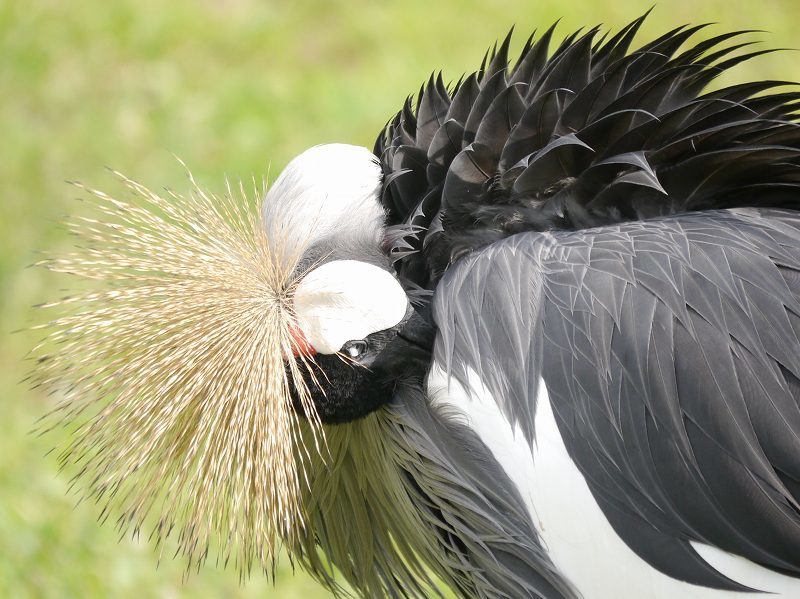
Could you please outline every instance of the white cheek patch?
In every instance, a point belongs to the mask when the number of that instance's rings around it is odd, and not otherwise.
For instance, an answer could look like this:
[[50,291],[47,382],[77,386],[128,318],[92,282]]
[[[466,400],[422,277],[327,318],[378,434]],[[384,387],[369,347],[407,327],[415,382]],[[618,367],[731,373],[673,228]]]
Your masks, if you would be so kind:
[[403,319],[408,307],[408,299],[399,282],[387,271],[368,263],[352,260],[336,260],[324,264],[306,274],[297,287],[294,297],[294,307],[299,327],[308,342],[319,354],[335,354],[346,341],[363,339],[373,333],[394,327]]

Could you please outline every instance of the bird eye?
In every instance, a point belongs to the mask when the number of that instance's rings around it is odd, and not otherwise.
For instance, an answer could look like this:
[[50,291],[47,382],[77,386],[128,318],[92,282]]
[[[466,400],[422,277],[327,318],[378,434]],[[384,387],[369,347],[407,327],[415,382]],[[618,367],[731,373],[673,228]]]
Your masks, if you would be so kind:
[[352,359],[356,359],[362,356],[367,350],[367,341],[362,340],[347,341],[342,347],[340,351]]

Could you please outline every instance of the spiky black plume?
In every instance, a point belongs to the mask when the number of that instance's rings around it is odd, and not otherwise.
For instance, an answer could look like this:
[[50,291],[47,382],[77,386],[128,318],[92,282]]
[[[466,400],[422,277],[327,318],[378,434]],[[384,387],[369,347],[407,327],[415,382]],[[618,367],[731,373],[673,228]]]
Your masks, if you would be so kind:
[[573,230],[688,211],[747,206],[800,208],[800,128],[797,123],[798,91],[774,91],[788,83],[779,81],[748,82],[705,93],[704,88],[717,76],[737,64],[771,50],[737,52],[753,43],[739,41],[748,30],[721,34],[682,50],[688,40],[706,26],[679,27],[634,51],[628,51],[646,14],[613,35],[599,37],[599,28],[571,34],[548,56],[554,25],[538,39],[528,38],[514,67],[508,67],[511,32],[474,73],[447,89],[441,76],[432,76],[419,94],[415,109],[410,98],[376,141],[375,152],[380,156],[387,183],[383,199],[392,223],[408,233],[395,245],[400,273],[420,286],[432,288],[442,271],[461,253],[522,231]]

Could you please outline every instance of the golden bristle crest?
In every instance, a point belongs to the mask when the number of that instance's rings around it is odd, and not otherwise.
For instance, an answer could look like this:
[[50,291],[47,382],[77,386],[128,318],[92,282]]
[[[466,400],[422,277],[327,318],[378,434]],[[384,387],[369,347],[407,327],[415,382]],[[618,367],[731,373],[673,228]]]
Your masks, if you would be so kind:
[[[212,555],[246,573],[254,566],[270,571],[280,541],[292,544],[305,519],[300,506],[305,461],[321,448],[322,432],[295,354],[291,300],[304,243],[294,239],[268,239],[259,204],[265,190],[254,185],[253,193],[246,193],[242,185],[219,196],[205,192],[193,182],[189,195],[158,194],[115,172],[128,191],[124,200],[84,187],[92,215],[73,218],[66,226],[79,240],[75,252],[41,262],[46,268],[82,279],[80,292],[43,306],[56,314],[44,328],[48,334],[33,352],[37,362],[34,383],[58,397],[58,404],[44,426],[70,425],[71,433],[58,459],[73,475],[77,491],[101,503],[103,519],[113,517],[122,531],[150,534],[162,548],[166,542],[194,568]],[[301,419],[310,422],[314,447],[304,447]],[[293,406],[292,387],[303,408],[305,418]]]

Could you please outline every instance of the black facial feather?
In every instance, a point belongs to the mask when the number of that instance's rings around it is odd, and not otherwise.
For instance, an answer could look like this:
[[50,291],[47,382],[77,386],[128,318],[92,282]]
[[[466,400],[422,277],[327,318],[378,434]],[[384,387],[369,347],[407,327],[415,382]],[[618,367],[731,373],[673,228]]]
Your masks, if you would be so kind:
[[509,66],[510,35],[485,59],[481,69],[447,89],[440,76],[432,76],[421,90],[413,110],[411,97],[378,138],[375,147],[387,179],[382,200],[389,213],[389,225],[409,228],[403,254],[394,265],[402,277],[431,290],[445,269],[462,254],[519,232],[580,229],[692,211],[746,206],[800,208],[800,130],[796,117],[800,96],[795,90],[776,92],[785,82],[769,81],[737,85],[704,94],[703,89],[722,72],[761,53],[740,50],[750,44],[739,41],[746,30],[711,37],[681,51],[681,46],[706,26],[679,27],[631,52],[632,41],[647,14],[610,36],[598,40],[598,29],[568,36],[548,57],[547,48],[553,33],[553,26],[537,41],[529,39],[514,67]]
[[[420,382],[430,359],[430,348],[420,344],[410,337],[408,322],[400,326],[370,335],[366,338],[366,351],[356,359],[351,359],[339,354],[325,355],[317,354],[310,366],[314,371],[315,377],[307,377],[308,388],[321,421],[328,424],[349,422],[367,415],[390,401],[398,384],[407,383],[412,379]],[[294,396],[295,409],[302,413],[299,397]]]

